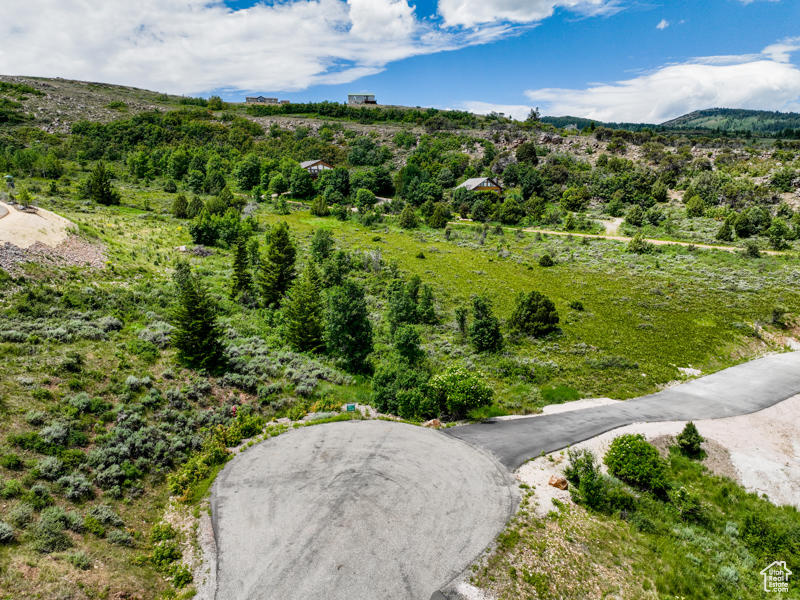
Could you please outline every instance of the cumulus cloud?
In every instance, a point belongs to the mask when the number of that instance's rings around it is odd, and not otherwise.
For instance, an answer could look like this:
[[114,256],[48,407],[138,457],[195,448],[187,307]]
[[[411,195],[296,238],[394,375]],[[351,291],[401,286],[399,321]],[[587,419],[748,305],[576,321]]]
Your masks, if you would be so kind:
[[546,88],[526,91],[527,96],[532,102],[540,103],[548,114],[577,116],[606,121],[643,122],[661,122],[695,110],[714,107],[747,108],[769,110],[797,110],[800,100],[800,69],[789,62],[790,53],[800,48],[800,39],[790,39],[768,47],[761,54],[752,55],[699,58],[686,63],[665,66],[654,71],[631,79],[605,84],[595,84],[583,89],[562,89]]
[[656,26],[656,28],[660,30],[664,30],[670,26],[670,22],[665,19],[662,19]]
[[587,15],[607,14],[619,10],[619,2],[615,0],[438,0],[438,11],[447,26],[473,27],[480,24],[498,22],[531,23],[543,20],[551,16],[557,8],[563,8]]
[[90,3],[83,0],[30,0],[28,2],[0,2],[0,72],[97,80],[136,85],[170,92],[195,93],[218,88],[242,89],[299,90],[316,83],[341,83],[381,71],[390,61],[475,43],[472,36],[451,36],[419,21],[407,0],[300,0],[270,4],[260,3],[245,9],[233,10],[219,0],[108,0]]
[[[248,8],[232,9],[221,0],[105,0],[99,3],[82,0],[32,0],[0,2],[0,73],[53,76],[121,83],[176,93],[202,93],[213,89],[295,91],[317,84],[346,83],[381,71],[391,62],[414,56],[488,43],[514,32],[522,24],[545,18],[558,6],[590,14],[606,11],[619,0],[440,0],[441,19],[419,19],[410,0],[284,0],[272,3],[260,2]],[[462,10],[464,16],[458,18],[454,12]]]

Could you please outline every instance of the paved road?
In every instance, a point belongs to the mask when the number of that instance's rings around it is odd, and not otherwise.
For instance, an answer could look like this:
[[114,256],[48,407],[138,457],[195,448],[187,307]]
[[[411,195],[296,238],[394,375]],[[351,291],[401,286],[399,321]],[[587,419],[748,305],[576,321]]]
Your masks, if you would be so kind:
[[617,404],[516,420],[496,420],[447,429],[447,434],[491,451],[506,467],[513,470],[533,457],[560,449],[616,428],[639,422],[712,419],[747,414],[766,408],[800,393],[800,351],[773,355],[746,363],[649,395]]
[[517,498],[510,475],[490,454],[435,431],[382,420],[319,425],[295,430],[252,447],[229,463],[217,478],[211,494],[212,517],[217,543],[217,599],[334,600],[425,600],[469,565],[500,532],[516,507]]

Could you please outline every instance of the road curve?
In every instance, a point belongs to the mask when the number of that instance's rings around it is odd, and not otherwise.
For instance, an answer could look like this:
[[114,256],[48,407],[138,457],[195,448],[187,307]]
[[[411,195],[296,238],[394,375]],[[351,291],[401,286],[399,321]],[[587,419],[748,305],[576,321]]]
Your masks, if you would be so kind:
[[614,404],[554,414],[511,420],[495,420],[447,429],[446,434],[488,450],[511,471],[543,452],[547,453],[558,450],[616,428],[639,422],[682,421],[720,418],[748,414],[761,410],[800,393],[800,351],[772,355],[732,367],[667,389],[650,395]]
[[464,570],[495,538],[515,509],[518,500],[511,476],[489,453],[430,429],[383,421],[355,421],[305,427],[261,443],[233,459],[217,477],[211,493],[212,522],[217,544],[216,599],[221,600],[306,600],[313,599],[338,600],[425,600]]

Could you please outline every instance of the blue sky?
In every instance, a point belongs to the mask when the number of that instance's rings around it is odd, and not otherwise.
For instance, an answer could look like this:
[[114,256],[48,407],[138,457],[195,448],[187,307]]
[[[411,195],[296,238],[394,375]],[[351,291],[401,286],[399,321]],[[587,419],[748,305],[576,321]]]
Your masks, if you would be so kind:
[[800,111],[800,2],[794,0],[637,1],[633,0],[282,0],[273,2],[188,0],[108,0],[88,13],[82,0],[31,0],[25,3],[3,3],[0,12],[0,72],[107,81],[190,95],[218,93],[228,100],[241,100],[246,93],[261,93],[292,100],[344,100],[348,92],[373,91],[381,103],[506,112],[522,118],[533,105],[546,114],[569,114],[604,120],[661,121],[692,110],[716,106]]

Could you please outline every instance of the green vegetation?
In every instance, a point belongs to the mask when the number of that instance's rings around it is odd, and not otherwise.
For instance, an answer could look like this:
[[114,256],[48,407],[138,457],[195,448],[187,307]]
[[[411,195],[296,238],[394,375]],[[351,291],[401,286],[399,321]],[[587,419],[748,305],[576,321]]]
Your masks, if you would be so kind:
[[[65,584],[72,596],[177,595],[192,584],[180,557],[185,540],[155,532],[170,494],[191,505],[201,501],[235,446],[288,430],[272,420],[333,411],[353,401],[408,420],[484,418],[498,414],[538,412],[544,405],[597,396],[633,398],[682,377],[677,368],[690,365],[709,372],[781,347],[775,334],[789,335],[800,306],[800,271],[795,258],[800,217],[782,195],[797,188],[798,150],[789,139],[774,143],[709,136],[705,139],[641,130],[558,131],[553,126],[457,112],[311,105],[246,108],[215,99],[169,98],[134,91],[112,98],[105,88],[89,88],[100,96],[97,119],[74,119],[69,133],[47,134],[30,121],[0,125],[0,170],[16,176],[18,195],[75,221],[79,250],[103,252],[91,267],[64,261],[12,261],[0,275],[0,348],[6,370],[0,384],[0,587],[14,597],[56,597]],[[617,475],[637,485],[636,492],[587,468],[579,492],[603,520],[618,502],[639,503],[639,494],[691,516],[694,504],[672,481],[694,490],[681,454],[647,480],[637,480],[640,465],[624,456],[614,462]],[[454,188],[465,179],[492,175],[507,188],[503,195]],[[651,244],[648,238],[712,244],[721,235],[741,253]],[[601,232],[614,216],[632,244],[573,236],[572,232]],[[335,167],[314,180],[298,163],[320,157]],[[1,88],[22,108],[45,99],[28,90]],[[535,589],[548,584],[534,572],[519,573]],[[36,584],[14,565],[39,569]],[[282,118],[267,127],[262,111]],[[622,537],[614,520],[601,526]],[[686,434],[688,457],[698,441]],[[534,229],[554,230],[571,235],[541,234]]]
[[[472,579],[501,598],[554,596],[569,598],[601,597],[612,592],[625,597],[660,598],[761,598],[763,593],[760,570],[771,563],[775,556],[785,556],[789,569],[800,566],[800,514],[794,507],[778,507],[724,478],[713,476],[700,464],[683,455],[677,447],[671,447],[666,459],[660,457],[658,451],[637,435],[617,438],[603,460],[610,466],[622,464],[622,473],[637,485],[633,489],[617,478],[602,473],[591,450],[569,451],[566,473],[575,508],[554,500],[555,510],[541,520],[531,513],[532,494],[526,494],[520,512],[500,536],[498,548]],[[659,492],[642,491],[657,481]]]

